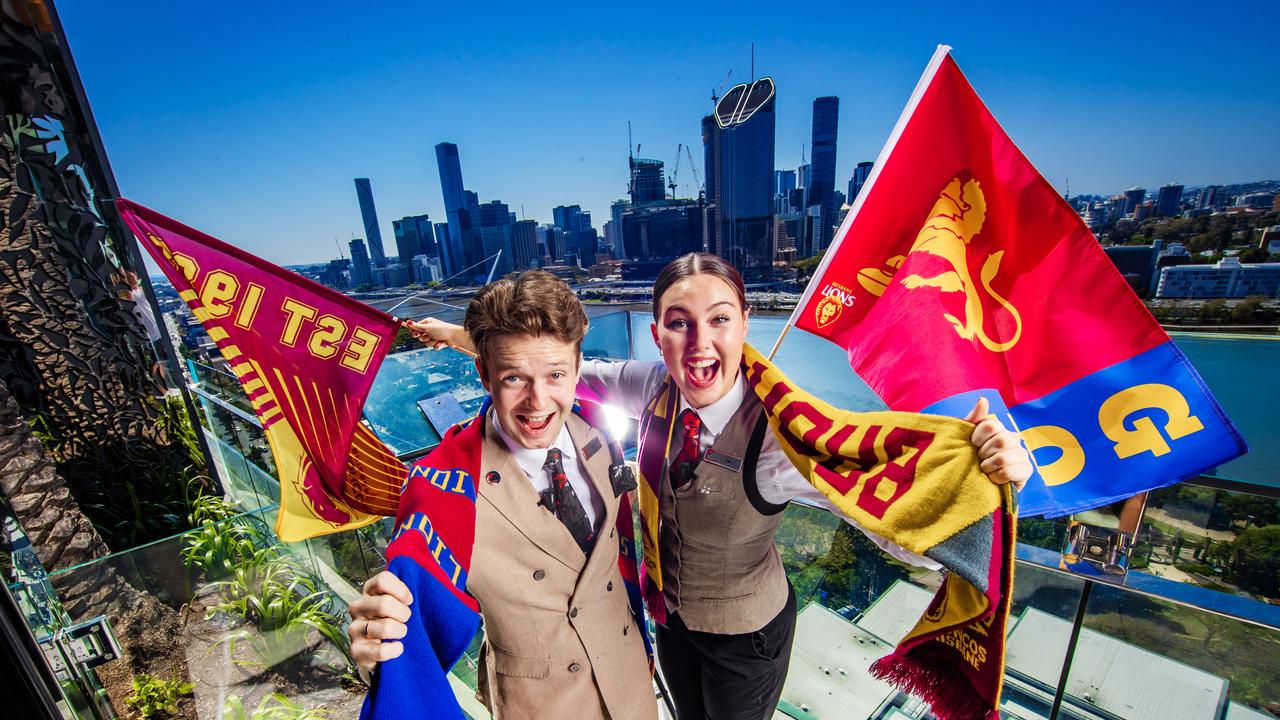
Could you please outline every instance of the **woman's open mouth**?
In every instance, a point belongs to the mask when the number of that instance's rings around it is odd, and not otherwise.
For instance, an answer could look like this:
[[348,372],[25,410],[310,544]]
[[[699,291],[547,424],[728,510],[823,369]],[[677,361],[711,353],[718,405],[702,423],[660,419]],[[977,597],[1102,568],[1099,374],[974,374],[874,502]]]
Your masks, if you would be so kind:
[[537,435],[547,428],[554,413],[546,413],[539,415],[527,415],[517,414],[516,418],[523,430],[530,435]]
[[690,360],[685,363],[686,375],[691,385],[697,388],[709,388],[714,384],[718,376],[720,365],[719,361],[711,358]]

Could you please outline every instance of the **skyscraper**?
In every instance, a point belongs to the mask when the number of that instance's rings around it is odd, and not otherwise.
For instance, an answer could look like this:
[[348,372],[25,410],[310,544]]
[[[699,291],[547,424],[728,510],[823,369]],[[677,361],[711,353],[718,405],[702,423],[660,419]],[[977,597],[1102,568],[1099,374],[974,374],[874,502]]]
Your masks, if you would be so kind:
[[425,215],[408,216],[392,222],[395,235],[397,252],[400,262],[408,267],[414,266],[412,260],[415,256],[424,255],[433,257],[438,255],[433,229],[429,216]]
[[583,232],[588,229],[592,230],[592,242],[594,243],[594,230],[590,228],[589,215],[584,223],[584,214],[579,205],[553,207],[553,224],[563,232],[563,242],[557,242],[557,251],[561,254],[553,259],[560,261],[566,261],[576,257],[580,262],[581,266],[586,267],[594,262],[594,251],[590,252],[590,257],[583,257],[582,249],[583,239]]
[[834,206],[835,175],[839,105],[838,96],[817,97],[813,102],[812,129],[812,154],[811,181],[808,185],[809,193],[808,204],[821,206],[818,229],[814,236],[819,245],[810,249],[810,255],[826,248],[830,243],[833,232],[834,219],[838,208]]
[[445,275],[454,275],[480,259],[470,257],[472,227],[471,218],[467,206],[458,150],[456,144],[445,142],[435,146],[449,233],[448,243],[441,250]]
[[704,117],[702,124],[707,176],[708,197],[712,203],[705,226],[709,250],[724,257],[738,268],[749,283],[770,280],[774,253],[773,242],[772,202],[774,179],[775,130],[775,88],[772,79],[765,77],[751,84],[735,86],[718,101],[714,115]]
[[385,255],[369,178],[354,178],[355,186],[369,248],[372,253],[373,263],[378,267],[385,265]]
[[618,259],[625,259],[629,256],[629,250],[625,245],[625,239],[622,233],[622,216],[625,211],[630,208],[630,204],[626,199],[614,200],[610,207],[611,213],[611,223],[612,237],[607,239],[612,243],[614,256]]
[[515,269],[521,270],[534,267],[539,258],[537,238],[537,222],[533,220],[522,220],[514,223],[511,227],[511,241],[512,259]]
[[1157,199],[1157,214],[1161,216],[1170,217],[1178,215],[1180,211],[1181,198],[1184,186],[1179,184],[1169,184],[1159,188]]
[[373,284],[372,271],[367,250],[363,239],[356,238],[351,240],[349,244],[351,253],[351,275],[352,285],[357,288]]
[[[483,259],[493,259],[497,255],[497,275],[502,275],[512,271],[514,265],[511,246],[512,234],[511,214],[507,205],[497,199],[477,206],[478,231]],[[483,270],[487,273],[491,267],[487,262]]]
[[852,176],[849,182],[847,198],[847,202],[853,203],[864,186],[872,170],[874,163],[870,161],[864,161],[858,163]]
[[632,204],[637,205],[641,203],[662,201],[666,198],[664,164],[661,160],[630,157],[629,162],[631,183],[630,184],[630,195]]
[[795,170],[775,170],[774,175],[775,181],[774,194],[781,194],[785,195],[797,187],[796,180],[797,176]]
[[449,274],[446,270],[445,259],[445,249],[448,245],[450,241],[449,229],[447,223],[435,223],[433,227],[437,254],[440,260],[440,268],[445,277]]

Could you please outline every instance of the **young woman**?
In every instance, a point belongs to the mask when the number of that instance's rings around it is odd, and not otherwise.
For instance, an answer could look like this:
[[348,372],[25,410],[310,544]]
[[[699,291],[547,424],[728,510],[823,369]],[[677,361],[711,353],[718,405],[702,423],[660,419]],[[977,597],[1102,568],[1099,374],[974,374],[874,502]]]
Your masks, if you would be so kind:
[[[771,717],[783,689],[795,627],[795,599],[773,540],[785,505],[797,498],[841,513],[792,466],[771,432],[765,432],[763,409],[739,372],[749,320],[743,283],[737,270],[715,254],[693,253],[674,260],[660,272],[654,287],[652,336],[662,355],[662,362],[583,362],[579,394],[615,406],[640,419],[641,471],[661,474],[659,537],[663,607],[649,609],[658,621],[657,650],[659,663],[681,720],[709,718],[761,719]],[[982,460],[981,468],[994,482],[1023,484],[1031,473],[1030,459],[1017,436],[988,414],[984,400],[966,418],[977,424],[971,439]],[[470,348],[470,341],[460,327],[432,321],[410,326],[423,341],[434,347]],[[931,561],[869,534],[875,543],[895,557],[920,566],[939,567]]]

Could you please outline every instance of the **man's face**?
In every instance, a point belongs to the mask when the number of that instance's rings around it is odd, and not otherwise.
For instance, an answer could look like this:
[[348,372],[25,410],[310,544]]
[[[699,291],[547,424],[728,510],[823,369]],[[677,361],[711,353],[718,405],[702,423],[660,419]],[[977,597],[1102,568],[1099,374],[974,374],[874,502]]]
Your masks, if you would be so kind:
[[651,330],[670,374],[686,400],[695,408],[699,409],[723,397],[733,386],[738,376],[748,324],[747,317],[733,288],[717,276],[697,273],[672,284],[659,299],[660,316],[656,318]]
[[477,359],[476,365],[484,387],[491,395],[496,417],[506,435],[525,448],[547,448],[554,442],[573,406],[578,377],[579,354],[573,345],[550,336],[504,335],[493,339],[484,363]]

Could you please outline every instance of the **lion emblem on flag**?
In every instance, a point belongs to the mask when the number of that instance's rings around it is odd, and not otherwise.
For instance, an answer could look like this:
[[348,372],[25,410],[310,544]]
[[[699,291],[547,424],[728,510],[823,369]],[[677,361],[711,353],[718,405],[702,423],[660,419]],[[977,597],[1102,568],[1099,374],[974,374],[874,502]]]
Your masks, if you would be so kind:
[[[986,215],[986,203],[979,181],[971,179],[963,182],[956,176],[944,188],[905,258],[896,256],[885,263],[884,268],[863,268],[858,275],[863,288],[878,296],[882,294],[899,268],[907,264],[914,255],[925,254],[941,259],[946,269],[931,275],[913,273],[901,278],[901,283],[908,291],[931,287],[942,293],[964,293],[963,319],[950,312],[943,315],[963,340],[977,339],[989,352],[1004,352],[1015,346],[1021,337],[1022,321],[1017,308],[992,289],[992,282],[998,273],[1005,251],[999,250],[988,254],[982,265],[976,283],[970,270],[968,253],[972,240],[982,229]],[[984,295],[1013,317],[1013,330],[1004,341],[987,334],[987,307],[984,303]]]

